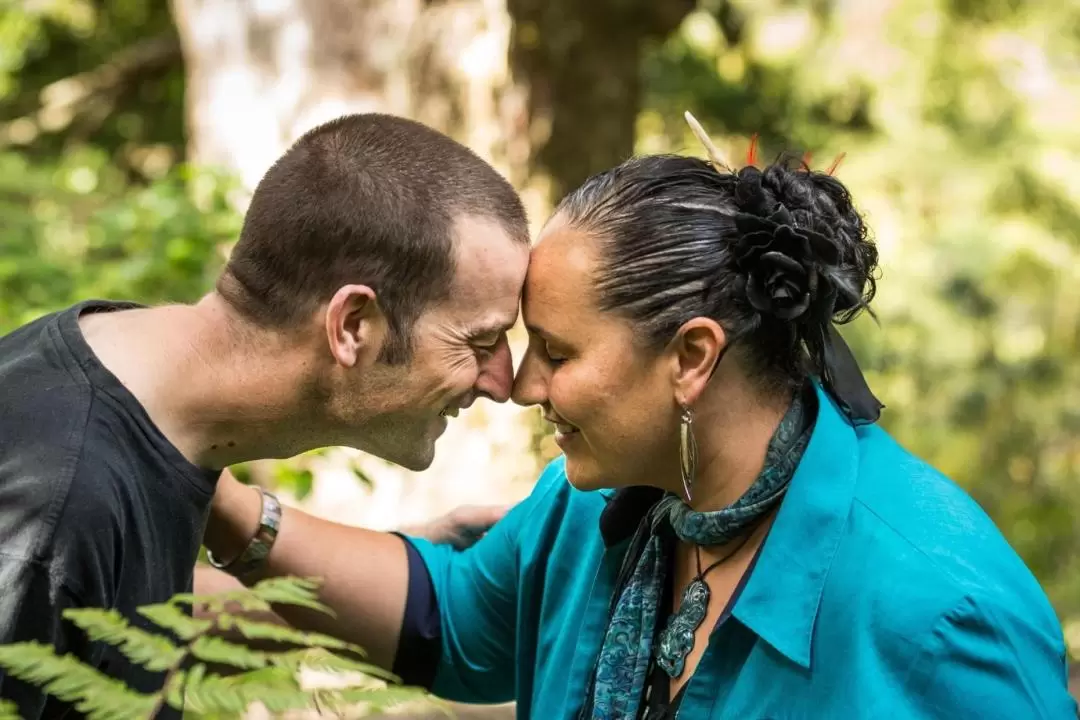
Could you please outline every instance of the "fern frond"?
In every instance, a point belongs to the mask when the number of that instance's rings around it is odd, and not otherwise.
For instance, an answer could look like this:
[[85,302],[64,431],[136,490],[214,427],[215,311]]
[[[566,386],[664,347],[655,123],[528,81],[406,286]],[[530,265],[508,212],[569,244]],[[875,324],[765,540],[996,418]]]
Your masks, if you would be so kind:
[[227,686],[246,684],[247,685],[277,685],[291,688],[295,690],[300,690],[301,686],[297,675],[287,668],[278,666],[268,666],[263,668],[230,675],[222,677],[222,683]]
[[170,598],[169,603],[204,608],[213,613],[220,613],[225,611],[229,606],[236,605],[246,612],[268,612],[272,610],[269,603],[254,595],[250,590],[242,589],[210,595],[199,595],[188,593],[181,593]]
[[14,702],[0,698],[0,720],[21,720],[21,716],[19,715],[18,708]]
[[164,689],[165,703],[175,709],[184,712],[184,694],[189,683],[196,682],[205,674],[205,666],[201,664],[196,664],[189,669],[177,672],[167,679]]
[[185,673],[178,673],[170,681],[166,697],[170,706],[187,712],[205,715],[224,714],[234,717],[241,714],[256,701],[263,703],[272,712],[281,712],[314,707],[312,695],[302,689],[293,675],[283,668],[265,668],[238,676],[224,677],[214,674],[207,674],[204,665],[198,664]]
[[320,585],[319,580],[291,577],[280,577],[263,580],[250,589],[243,589],[208,595],[199,595],[188,593],[177,594],[170,599],[168,603],[204,608],[213,613],[225,612],[232,605],[238,606],[246,612],[270,612],[272,603],[306,607],[333,616],[335,612],[318,601],[317,589]]
[[319,602],[317,592],[321,583],[315,578],[278,577],[263,580],[254,585],[251,590],[257,598],[273,604],[283,604],[306,607],[332,616],[336,616],[332,609]]
[[166,637],[155,635],[130,625],[117,611],[94,608],[72,608],[64,611],[62,615],[84,630],[91,640],[103,641],[117,648],[132,661],[151,671],[163,671],[175,665],[183,656],[183,649],[175,647]]
[[251,703],[243,691],[224,687],[213,681],[216,675],[206,676],[205,665],[197,664],[187,671],[178,673],[171,678],[166,689],[166,702],[173,707],[186,713],[205,714],[229,714],[240,717]]
[[195,657],[205,662],[215,664],[225,664],[236,668],[247,669],[256,669],[265,667],[268,663],[266,653],[213,636],[204,636],[199,638],[191,645],[190,650]]
[[13,676],[39,687],[44,692],[75,705],[76,709],[92,720],[142,720],[156,703],[154,696],[144,695],[128,689],[123,684],[84,664],[71,655],[57,656],[51,647],[37,642],[25,642],[0,647],[0,665]]
[[378,712],[406,703],[419,702],[444,712],[448,717],[452,715],[449,705],[429,695],[418,687],[393,687],[370,689],[364,688],[324,689],[316,690],[312,694],[320,710],[339,714],[362,705],[368,710]]
[[246,639],[256,641],[268,641],[310,647],[322,647],[333,649],[350,651],[361,657],[365,657],[366,653],[361,647],[324,634],[300,631],[293,628],[267,622],[255,621],[227,614],[218,615],[218,626],[223,630],[235,630],[241,633]]
[[296,672],[303,668],[325,672],[338,672],[359,673],[380,679],[390,683],[400,684],[401,680],[395,675],[379,667],[366,663],[355,661],[330,652],[322,648],[306,648],[274,654],[267,658],[274,665],[284,667]]
[[198,635],[207,631],[213,626],[211,621],[193,618],[188,615],[173,604],[166,603],[138,607],[137,612],[160,627],[173,633],[183,641],[187,641]]

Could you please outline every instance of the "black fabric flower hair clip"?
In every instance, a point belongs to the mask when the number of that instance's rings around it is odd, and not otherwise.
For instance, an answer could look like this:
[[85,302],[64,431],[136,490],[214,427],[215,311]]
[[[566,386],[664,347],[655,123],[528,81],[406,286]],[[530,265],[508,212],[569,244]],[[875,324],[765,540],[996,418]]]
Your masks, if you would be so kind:
[[820,233],[796,227],[787,209],[781,205],[775,212],[764,218],[746,213],[738,213],[734,219],[739,238],[735,251],[736,265],[746,278],[745,292],[750,303],[756,311],[785,320],[797,320],[805,315],[813,302],[819,295],[819,286],[823,281],[828,282],[829,271],[835,268],[839,259],[839,250],[834,243]]
[[[743,290],[750,305],[758,313],[798,325],[808,353],[817,366],[824,386],[853,424],[876,423],[883,406],[870,390],[852,353],[832,322],[842,285],[836,279],[841,270],[842,252],[836,239],[807,227],[800,227],[793,215],[783,204],[770,200],[762,184],[763,174],[756,166],[756,136],[751,143],[746,166],[737,171],[732,169],[692,115],[687,111],[686,118],[695,134],[705,147],[711,163],[717,171],[735,174],[734,202],[737,211],[734,217],[737,238],[733,254]],[[863,305],[862,297],[843,297],[844,307]],[[831,175],[839,161],[839,157],[828,170]]]

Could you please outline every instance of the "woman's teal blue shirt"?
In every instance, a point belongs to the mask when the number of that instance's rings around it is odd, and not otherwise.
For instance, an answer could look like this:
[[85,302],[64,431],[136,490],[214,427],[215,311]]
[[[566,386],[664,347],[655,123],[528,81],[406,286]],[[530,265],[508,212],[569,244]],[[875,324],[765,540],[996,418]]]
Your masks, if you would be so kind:
[[[750,575],[727,620],[715,629],[680,706],[679,719],[957,718],[1019,720],[1076,718],[1076,706],[1068,693],[1064,641],[1059,621],[1036,580],[977,504],[954,483],[906,451],[878,426],[851,427],[819,388],[817,421],[808,447]],[[442,651],[433,691],[446,699],[478,703],[516,701],[520,719],[562,720],[576,717],[601,644],[617,574],[629,540],[601,533],[600,520],[613,495],[607,491],[581,492],[568,485],[562,457],[546,467],[533,492],[472,548],[463,552],[410,537],[430,570],[441,617]]]

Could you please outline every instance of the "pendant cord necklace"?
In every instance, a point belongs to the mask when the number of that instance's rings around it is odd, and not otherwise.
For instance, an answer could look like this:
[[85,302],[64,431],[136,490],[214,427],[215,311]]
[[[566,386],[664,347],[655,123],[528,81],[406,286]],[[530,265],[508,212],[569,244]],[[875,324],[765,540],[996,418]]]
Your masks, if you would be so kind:
[[654,650],[656,664],[672,679],[682,675],[687,657],[695,645],[695,633],[707,615],[711,591],[704,578],[713,569],[728,560],[744,547],[760,525],[760,521],[755,523],[729,551],[706,568],[702,569],[700,546],[694,545],[697,574],[684,589],[679,606],[668,619],[667,625],[660,634]]
[[735,555],[746,543],[753,534],[753,530],[743,536],[741,540],[728,552],[712,563],[702,571],[700,545],[694,545],[697,573],[693,581],[704,581],[705,576],[712,570]]

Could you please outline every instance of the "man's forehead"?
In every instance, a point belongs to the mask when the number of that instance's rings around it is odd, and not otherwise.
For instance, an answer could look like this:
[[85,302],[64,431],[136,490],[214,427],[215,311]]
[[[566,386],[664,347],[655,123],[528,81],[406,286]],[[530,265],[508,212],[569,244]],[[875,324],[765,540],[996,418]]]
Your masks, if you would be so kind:
[[468,335],[475,338],[479,337],[496,336],[511,329],[515,323],[517,318],[517,313],[515,309],[511,316],[506,313],[492,313],[480,318],[466,326],[466,330]]
[[473,225],[472,232],[460,234],[455,243],[455,275],[452,292],[461,300],[470,304],[480,314],[486,314],[492,308],[505,315],[508,311],[515,314],[529,260],[529,249],[527,245],[513,240],[498,224],[492,222]]

